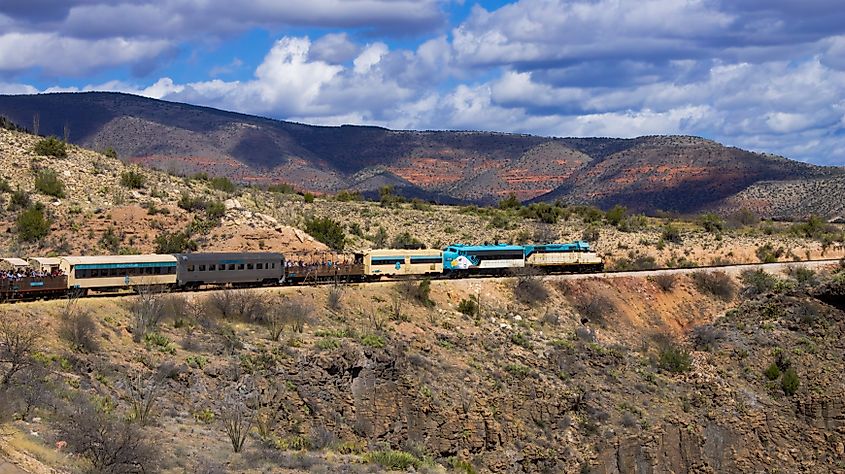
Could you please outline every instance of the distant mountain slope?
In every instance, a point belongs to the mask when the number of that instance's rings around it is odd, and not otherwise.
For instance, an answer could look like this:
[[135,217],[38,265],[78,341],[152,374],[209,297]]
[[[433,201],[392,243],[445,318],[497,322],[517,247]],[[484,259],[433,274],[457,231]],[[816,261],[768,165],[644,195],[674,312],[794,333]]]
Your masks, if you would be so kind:
[[286,182],[305,190],[328,193],[348,188],[373,193],[384,184],[394,184],[404,195],[447,202],[494,202],[511,193],[525,200],[560,200],[608,207],[619,202],[640,211],[666,210],[692,212],[719,204],[757,182],[816,179],[845,174],[845,169],[820,167],[738,149],[695,137],[645,137],[634,139],[594,138],[555,138],[486,132],[428,131],[395,131],[377,127],[351,126],[332,127],[312,126],[123,94],[97,92],[10,96],[0,96],[0,114],[32,130],[37,115],[40,133],[63,136],[67,130],[71,141],[97,150],[112,146],[123,159],[182,173],[205,172],[254,183]]

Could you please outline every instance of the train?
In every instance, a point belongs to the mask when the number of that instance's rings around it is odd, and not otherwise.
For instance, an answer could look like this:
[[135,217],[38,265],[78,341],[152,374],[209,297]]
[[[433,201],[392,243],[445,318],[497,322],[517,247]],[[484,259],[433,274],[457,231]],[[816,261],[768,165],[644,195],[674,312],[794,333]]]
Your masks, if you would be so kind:
[[327,254],[323,257],[298,260],[276,252],[201,252],[170,254],[38,257],[25,260],[18,258],[0,258],[0,303],[71,296],[83,297],[92,292],[102,293],[149,288],[161,291],[189,291],[207,287],[248,287],[290,285],[323,282],[366,282],[389,278],[427,277],[434,278],[455,278],[479,275],[507,275],[531,270],[544,273],[603,271],[604,261],[585,241],[536,245],[487,244],[483,245],[452,244],[443,249],[377,249],[346,255]]

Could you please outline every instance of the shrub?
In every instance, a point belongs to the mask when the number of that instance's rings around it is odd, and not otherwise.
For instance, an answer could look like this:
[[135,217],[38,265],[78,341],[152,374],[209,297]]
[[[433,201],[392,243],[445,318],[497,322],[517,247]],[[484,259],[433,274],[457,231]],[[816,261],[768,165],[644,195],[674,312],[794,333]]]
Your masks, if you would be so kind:
[[267,191],[269,192],[281,194],[296,194],[296,191],[293,186],[285,183],[278,183],[280,184],[275,184],[267,186]]
[[405,231],[397,235],[391,242],[390,247],[396,249],[424,249],[425,245],[421,241],[410,235],[409,231]]
[[606,221],[611,225],[615,227],[619,227],[623,220],[626,216],[627,212],[627,208],[623,206],[617,204],[611,209],[606,212],[605,217]]
[[479,306],[477,300],[475,296],[471,296],[467,299],[462,299],[459,303],[457,307],[458,311],[468,316],[475,316],[479,315]]
[[679,245],[683,243],[683,239],[681,235],[679,230],[671,224],[664,225],[661,235],[661,239],[666,242],[674,243]]
[[719,233],[724,229],[725,223],[723,219],[717,215],[712,213],[706,213],[699,216],[698,221],[704,230],[711,233]]
[[51,170],[40,170],[36,176],[35,183],[35,187],[37,191],[43,194],[59,198],[63,198],[65,195],[65,188],[64,184],[60,179],[55,171]]
[[537,220],[543,223],[549,224],[553,224],[557,222],[559,218],[563,213],[562,209],[556,206],[551,205],[547,203],[535,203],[523,208],[518,211],[523,218]]
[[146,179],[144,175],[137,171],[133,170],[129,170],[122,173],[120,181],[121,185],[127,188],[134,189],[142,189],[146,183]]
[[695,347],[707,350],[711,349],[721,340],[725,337],[725,332],[709,324],[698,326],[692,330],[692,338]]
[[790,367],[783,374],[781,381],[781,387],[783,391],[786,395],[790,396],[796,393],[800,385],[800,380],[797,373],[794,368]]
[[804,288],[811,287],[817,285],[818,283],[816,272],[803,266],[790,266],[788,269],[788,273],[795,281],[798,286]]
[[410,468],[419,469],[424,463],[412,454],[407,452],[395,450],[386,450],[382,451],[373,451],[364,455],[364,461],[378,464],[389,470],[397,470],[406,471]]
[[763,263],[772,263],[777,262],[780,257],[784,254],[784,250],[782,246],[775,250],[772,245],[767,243],[767,244],[758,247],[755,251],[757,258]]
[[379,349],[384,348],[386,343],[384,338],[382,336],[371,334],[366,334],[361,339],[361,343],[366,346]]
[[341,251],[345,248],[346,240],[345,233],[341,224],[328,217],[314,218],[306,219],[305,224],[305,231],[317,240],[327,245],[331,248],[337,251]]
[[98,333],[96,323],[89,312],[76,309],[74,304],[71,300],[61,314],[61,321],[59,329],[59,336],[68,343],[69,343],[73,350],[84,352],[96,352],[99,347],[97,340]]
[[206,215],[209,220],[213,220],[215,221],[220,219],[224,216],[226,211],[225,205],[223,202],[216,200],[206,202],[205,209]]
[[516,198],[515,194],[511,193],[508,197],[498,202],[498,208],[503,210],[510,209],[519,209],[522,205],[520,201]]
[[61,438],[67,442],[69,448],[89,461],[96,472],[105,473],[123,474],[155,472],[157,455],[153,445],[147,441],[143,432],[136,424],[123,420],[116,420],[90,402],[81,398],[75,401],[62,423],[58,424]]
[[417,302],[427,307],[433,307],[434,303],[430,298],[431,286],[431,282],[430,278],[425,278],[416,285],[411,281],[404,282],[403,287],[403,292]]
[[165,254],[182,253],[188,251],[197,251],[198,245],[195,241],[191,239],[189,232],[185,231],[170,233],[166,232],[158,235],[155,239],[156,248],[156,252],[160,254]]
[[305,203],[312,203],[315,201],[315,197],[313,193],[307,192],[303,194],[303,199]]
[[215,177],[210,179],[209,186],[213,189],[227,193],[233,193],[236,188],[235,184],[226,177]]
[[606,319],[606,315],[614,313],[616,309],[614,304],[610,299],[603,295],[590,294],[574,302],[573,304],[577,311],[581,314],[583,322],[596,322],[603,325]]
[[656,269],[658,266],[654,257],[649,255],[640,254],[633,251],[630,251],[627,258],[624,257],[619,259],[614,262],[613,269],[621,271],[645,270]]
[[734,296],[736,289],[734,284],[729,276],[723,272],[713,272],[699,271],[692,274],[692,278],[699,291],[712,295],[726,301],[731,300]]
[[683,348],[672,344],[668,344],[660,350],[658,363],[661,369],[665,370],[672,373],[681,373],[688,372],[692,367],[692,359],[690,353]]
[[741,281],[745,287],[743,293],[749,296],[754,296],[770,292],[774,289],[778,282],[778,278],[768,273],[761,269],[755,270],[746,270],[741,273]]
[[600,236],[600,232],[598,228],[594,226],[588,226],[583,232],[581,238],[586,241],[592,243],[597,242]]
[[359,191],[353,191],[343,190],[336,194],[334,199],[340,202],[363,201],[363,197]]
[[518,346],[522,347],[526,349],[531,349],[531,344],[527,337],[522,333],[516,333],[511,335],[510,339],[512,343]]
[[333,311],[337,312],[341,310],[343,305],[343,287],[336,284],[331,287],[327,296],[327,307]]
[[532,275],[524,275],[519,278],[514,289],[514,294],[517,300],[528,305],[533,305],[544,302],[548,299],[549,293],[542,279],[536,277]]
[[109,158],[116,159],[118,158],[118,154],[114,148],[110,146],[105,149],[102,152],[103,155]]
[[663,273],[664,274],[655,275],[648,278],[652,281],[664,292],[669,292],[675,287],[677,279],[675,274]]
[[30,242],[39,240],[45,237],[49,233],[51,222],[45,217],[42,206],[33,206],[21,213],[16,220],[16,228],[19,239],[26,242]]
[[66,158],[67,154],[66,143],[53,136],[46,138],[39,141],[35,146],[34,150],[36,154],[44,156],[51,156],[59,158]]
[[0,193],[11,193],[12,189],[8,182],[5,178],[0,177]]
[[768,379],[773,381],[778,379],[780,377],[781,373],[780,369],[774,361],[764,372],[764,374]]
[[29,194],[21,189],[16,189],[12,194],[10,198],[9,210],[25,209],[31,206],[32,202]]
[[100,246],[101,246],[113,254],[115,254],[119,252],[122,241],[122,238],[115,231],[114,227],[109,226],[104,232],[99,241]]

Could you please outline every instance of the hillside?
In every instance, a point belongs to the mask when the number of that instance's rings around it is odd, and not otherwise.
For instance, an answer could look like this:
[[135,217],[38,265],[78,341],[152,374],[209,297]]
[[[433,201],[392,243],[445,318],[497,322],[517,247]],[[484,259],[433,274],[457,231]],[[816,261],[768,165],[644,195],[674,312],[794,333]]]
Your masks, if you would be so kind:
[[445,202],[495,202],[511,193],[524,200],[559,200],[607,207],[624,202],[629,208],[650,212],[659,210],[694,212],[722,202],[759,181],[805,180],[843,174],[841,168],[824,168],[724,146],[711,141],[690,137],[645,137],[634,139],[597,138],[593,139],[555,138],[485,132],[399,131],[360,126],[318,127],[115,93],[61,94],[0,96],[0,114],[32,130],[38,117],[38,132],[63,137],[67,130],[70,141],[94,149],[113,147],[124,160],[186,174],[205,172],[251,183],[290,183],[302,189],[327,194],[348,188],[373,193],[385,184],[394,185],[401,195]]
[[[133,316],[145,308],[128,298],[92,298],[69,307],[63,302],[21,304],[0,309],[0,320],[17,324],[7,331],[38,327],[38,336],[29,348],[33,359],[13,381],[35,389],[1,397],[7,424],[0,433],[0,453],[32,472],[80,472],[93,462],[116,462],[120,472],[210,472],[382,472],[386,471],[539,473],[764,472],[775,466],[790,473],[836,472],[845,468],[843,353],[845,349],[842,274],[808,271],[768,277],[690,274],[657,279],[515,280],[436,281],[431,284],[430,307],[417,297],[417,285],[383,284],[344,288],[294,288],[168,296],[163,319],[147,333],[139,333]],[[278,340],[253,304],[275,305],[289,312]],[[233,424],[244,428],[242,452],[236,453],[225,429]],[[481,301],[480,314],[458,312],[458,303],[475,296]],[[74,337],[62,329],[73,320],[94,321]],[[224,301],[240,301],[222,315]]]

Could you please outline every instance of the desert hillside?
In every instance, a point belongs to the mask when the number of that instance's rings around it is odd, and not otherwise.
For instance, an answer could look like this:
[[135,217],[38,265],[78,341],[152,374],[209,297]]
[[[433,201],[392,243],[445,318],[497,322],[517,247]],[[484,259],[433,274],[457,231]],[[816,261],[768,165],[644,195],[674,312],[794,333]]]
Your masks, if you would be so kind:
[[[393,185],[401,195],[446,203],[491,204],[514,193],[520,200],[539,200],[594,205],[606,209],[622,202],[630,208],[651,213],[659,211],[696,212],[709,208],[761,181],[800,181],[844,174],[845,169],[821,167],[729,147],[702,138],[678,136],[643,137],[632,139],[596,138],[556,138],[485,132],[443,131],[398,131],[362,126],[318,127],[121,94],[96,92],[9,96],[0,96],[0,115],[43,135],[52,134],[93,149],[113,148],[122,160],[183,174],[202,172],[254,184],[287,183],[301,190],[324,194],[349,189],[375,194],[382,185]],[[810,211],[820,215],[830,207],[822,203]]]
[[[27,472],[77,472],[93,467],[108,472],[370,472],[414,470],[424,472],[758,472],[776,465],[786,472],[834,472],[845,468],[843,354],[843,269],[818,271],[795,268],[788,275],[703,273],[642,278],[564,280],[558,277],[431,282],[429,289],[415,283],[239,291],[23,304],[0,309],[0,335],[30,334],[19,371],[10,376],[9,365],[0,363],[5,427],[0,433],[0,453]],[[156,323],[139,327],[139,316],[149,314],[156,307]]]

